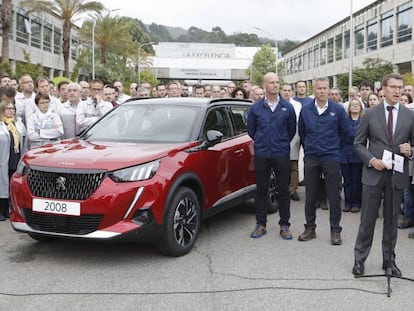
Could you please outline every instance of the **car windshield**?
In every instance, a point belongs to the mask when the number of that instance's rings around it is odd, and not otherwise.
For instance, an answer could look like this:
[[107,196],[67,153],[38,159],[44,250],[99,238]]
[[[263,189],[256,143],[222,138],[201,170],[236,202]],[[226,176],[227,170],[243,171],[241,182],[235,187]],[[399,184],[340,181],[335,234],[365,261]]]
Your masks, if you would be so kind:
[[176,106],[153,103],[154,104],[122,105],[115,109],[98,122],[81,136],[81,139],[104,141],[145,142],[143,143],[169,143],[174,142],[178,143],[185,142],[190,140],[193,125],[199,109],[195,107],[181,106]]

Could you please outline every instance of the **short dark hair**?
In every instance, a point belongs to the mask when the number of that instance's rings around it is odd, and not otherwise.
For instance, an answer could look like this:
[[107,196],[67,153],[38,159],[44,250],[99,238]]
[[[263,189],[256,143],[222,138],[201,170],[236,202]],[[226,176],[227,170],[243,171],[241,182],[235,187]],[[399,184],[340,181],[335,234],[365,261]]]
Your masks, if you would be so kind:
[[50,99],[49,95],[44,95],[40,93],[38,93],[35,97],[35,99],[34,100],[36,105],[38,105],[40,100],[42,99],[46,99],[49,100],[50,103]]
[[387,86],[388,85],[388,81],[391,79],[402,80],[404,83],[404,80],[402,76],[398,73],[392,73],[385,75],[383,79],[382,84],[383,86]]
[[371,81],[365,80],[361,82],[359,88],[364,87],[369,87],[372,91],[374,88],[374,87]]

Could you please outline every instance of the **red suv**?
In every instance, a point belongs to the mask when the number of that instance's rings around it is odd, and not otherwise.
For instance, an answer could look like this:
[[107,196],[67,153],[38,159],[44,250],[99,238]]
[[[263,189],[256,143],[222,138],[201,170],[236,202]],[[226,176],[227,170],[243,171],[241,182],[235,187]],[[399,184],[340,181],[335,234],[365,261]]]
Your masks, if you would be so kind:
[[[24,232],[39,241],[55,238],[109,239],[130,238],[135,240],[156,242],[163,253],[174,256],[180,256],[189,252],[193,246],[199,233],[201,219],[255,197],[255,181],[253,159],[253,143],[247,134],[246,117],[251,103],[244,100],[188,98],[156,98],[130,101],[112,110],[77,138],[53,143],[29,151],[23,158],[11,182],[11,200],[12,204],[11,225],[17,231]],[[276,193],[272,185],[269,192],[271,199],[270,212],[277,211]]]

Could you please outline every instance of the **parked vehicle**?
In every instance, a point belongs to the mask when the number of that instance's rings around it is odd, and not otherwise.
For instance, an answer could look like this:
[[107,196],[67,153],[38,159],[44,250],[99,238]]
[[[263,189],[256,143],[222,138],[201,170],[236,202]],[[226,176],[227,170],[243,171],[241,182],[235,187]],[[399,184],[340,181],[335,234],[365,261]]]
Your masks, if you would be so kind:
[[[12,204],[11,223],[14,230],[27,233],[33,238],[41,241],[53,238],[72,238],[106,240],[113,239],[130,239],[156,242],[163,253],[174,256],[184,255],[192,249],[199,233],[201,219],[210,216],[254,197],[256,187],[253,162],[253,143],[247,134],[246,118],[251,102],[245,100],[188,98],[155,98],[130,101],[116,107],[78,137],[49,144],[31,150],[23,157],[18,169],[11,182],[11,200]],[[272,202],[268,212],[277,212],[277,198],[273,181],[269,193]]]

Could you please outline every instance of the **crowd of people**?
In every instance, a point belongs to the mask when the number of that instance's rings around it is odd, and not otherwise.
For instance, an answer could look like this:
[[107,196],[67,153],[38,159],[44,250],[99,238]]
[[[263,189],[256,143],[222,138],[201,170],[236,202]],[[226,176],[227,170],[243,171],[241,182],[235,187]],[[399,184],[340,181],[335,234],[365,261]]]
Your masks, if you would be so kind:
[[[306,185],[304,210],[306,222],[304,231],[297,239],[304,242],[316,238],[316,208],[329,209],[330,217],[331,245],[342,245],[340,220],[343,212],[361,212],[361,222],[355,247],[355,265],[352,273],[359,275],[364,273],[364,263],[371,247],[373,230],[382,198],[385,211],[391,210],[392,218],[384,217],[384,226],[390,233],[384,233],[383,244],[390,240],[395,245],[397,227],[403,229],[414,227],[414,198],[413,163],[411,146],[414,142],[414,118],[414,85],[404,85],[402,77],[396,73],[385,76],[381,89],[375,91],[372,82],[364,81],[358,86],[350,87],[345,102],[339,88],[330,87],[328,78],[318,78],[313,81],[313,93],[309,96],[306,81],[298,81],[293,85],[286,83],[280,85],[278,76],[274,73],[266,73],[261,87],[247,80],[238,85],[231,81],[224,87],[217,85],[197,84],[190,87],[177,81],[152,86],[147,82],[129,84],[129,95],[124,92],[124,86],[120,80],[108,85],[99,80],[73,82],[61,81],[55,86],[47,77],[41,76],[34,79],[26,73],[18,79],[2,74],[0,89],[0,168],[0,221],[5,221],[9,212],[9,179],[16,170],[19,160],[26,150],[58,140],[75,137],[114,107],[131,98],[156,97],[199,97],[247,99],[253,102],[247,118],[248,133],[254,142],[257,187],[256,204],[256,225],[251,234],[251,238],[259,238],[266,234],[268,181],[271,173],[275,174],[279,196],[280,234],[283,239],[293,239],[290,229],[290,200],[301,201],[298,191],[299,185]],[[403,169],[398,178],[390,179],[390,169],[383,157],[384,149],[403,157]],[[384,251],[384,267],[391,265],[395,274],[401,273],[395,264],[395,254]],[[304,180],[299,182],[300,148],[304,149]],[[398,223],[398,216],[400,203],[403,202],[403,219]],[[393,189],[393,198],[390,202],[389,189]],[[342,189],[344,204],[341,208],[341,193]],[[408,235],[414,239],[414,229]]]

